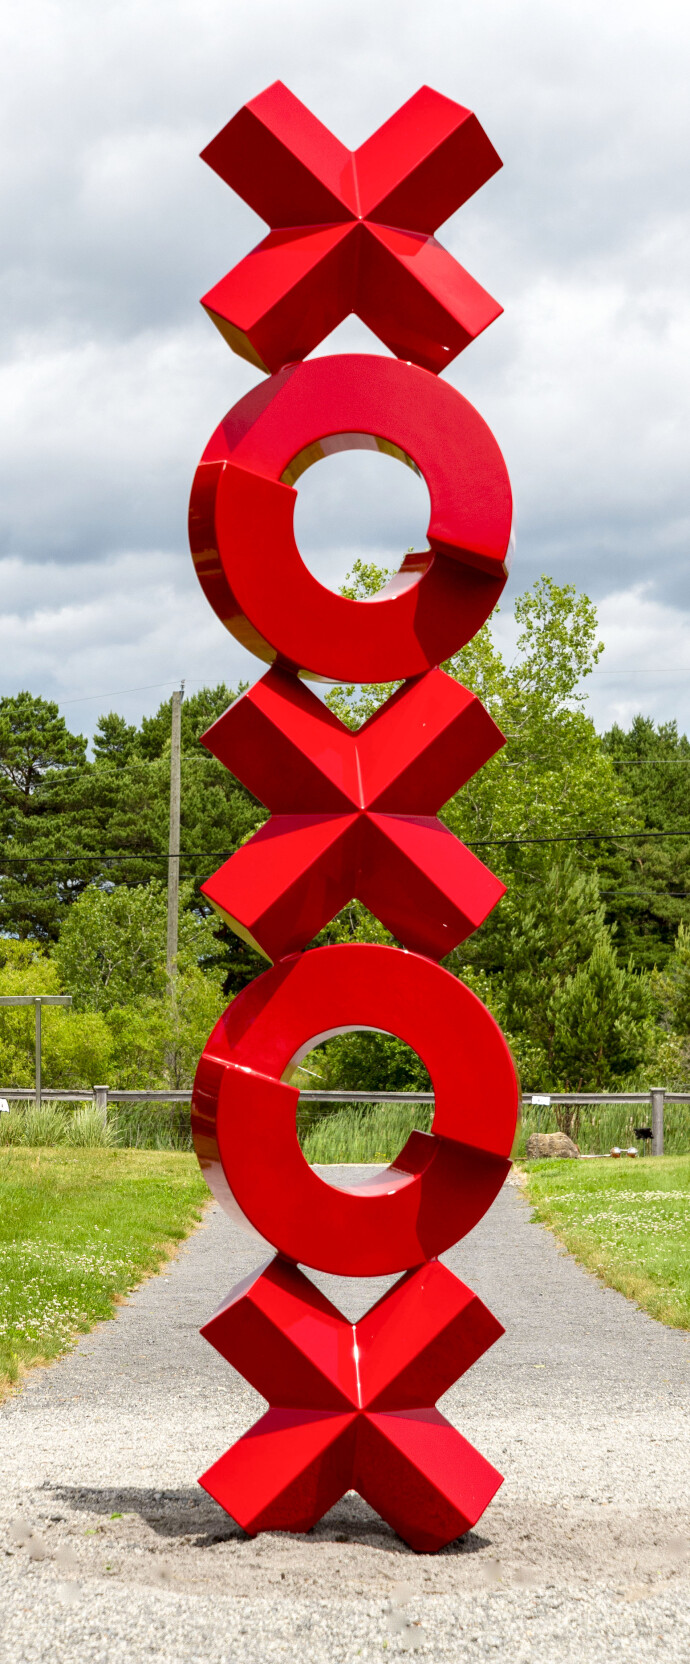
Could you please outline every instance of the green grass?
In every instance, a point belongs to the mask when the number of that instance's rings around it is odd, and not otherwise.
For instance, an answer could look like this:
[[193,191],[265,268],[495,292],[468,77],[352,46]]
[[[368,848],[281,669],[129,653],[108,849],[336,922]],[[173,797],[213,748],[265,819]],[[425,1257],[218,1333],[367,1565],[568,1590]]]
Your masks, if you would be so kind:
[[103,1148],[6,1146],[0,1149],[0,1388],[17,1379],[24,1366],[59,1356],[97,1321],[113,1316],[116,1302],[149,1273],[154,1272],[199,1219],[208,1191],[195,1158],[185,1154]]
[[[306,1104],[298,1119],[300,1142],[308,1162],[367,1162],[393,1159],[415,1127],[428,1132],[431,1122],[431,1106],[405,1103],[406,1102],[337,1107],[326,1112]],[[571,1133],[583,1153],[605,1154],[612,1146],[641,1148],[634,1136],[634,1126],[647,1124],[649,1117],[648,1105],[581,1106]],[[668,1105],[665,1111],[665,1143],[669,1156],[690,1151],[690,1111],[687,1106]],[[519,1123],[513,1152],[516,1158],[522,1159],[530,1132],[559,1130],[554,1110],[535,1111],[528,1105]]]
[[578,1260],[657,1319],[673,1327],[690,1327],[690,1156],[678,1156],[639,1160],[555,1161],[532,1163],[526,1167],[528,1194],[537,1218],[546,1224]]
[[0,1146],[25,1144],[45,1147],[72,1144],[92,1145],[105,1144],[123,1148],[188,1151],[193,1150],[189,1106],[177,1104],[129,1104],[113,1106],[109,1111],[105,1128],[99,1111],[90,1103],[79,1104],[47,1100],[38,1112],[32,1104],[13,1104],[9,1114],[0,1114]]
[[401,1102],[345,1107],[312,1120],[299,1135],[304,1157],[311,1163],[390,1161],[400,1151],[413,1129],[428,1131],[431,1123],[431,1106]]
[[[651,1112],[649,1103],[623,1104],[585,1105],[585,1106],[539,1109],[527,1105],[523,1111],[514,1153],[523,1156],[527,1140],[532,1132],[568,1131],[583,1154],[606,1154],[614,1146],[625,1148],[632,1146],[640,1147],[635,1137],[635,1127],[649,1125]],[[666,1104],[664,1114],[664,1144],[667,1155],[680,1155],[690,1152],[690,1105]],[[570,1128],[565,1124],[568,1115],[572,1122]]]

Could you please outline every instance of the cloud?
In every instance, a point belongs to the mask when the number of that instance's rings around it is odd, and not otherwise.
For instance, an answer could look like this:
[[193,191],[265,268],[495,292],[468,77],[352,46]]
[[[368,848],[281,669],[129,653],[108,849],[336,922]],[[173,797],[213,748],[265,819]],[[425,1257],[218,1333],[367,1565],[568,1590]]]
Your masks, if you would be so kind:
[[[241,103],[279,75],[349,144],[358,144],[425,79],[477,111],[506,166],[445,228],[442,240],[505,306],[505,315],[455,363],[448,376],[481,409],[504,449],[515,488],[518,540],[512,594],[545,570],[588,590],[601,604],[604,633],[615,641],[622,684],[595,698],[598,716],[640,699],[635,665],[668,634],[679,641],[690,609],[686,440],[690,382],[689,221],[683,165],[689,123],[685,73],[690,17],[674,0],[603,7],[589,0],[465,3],[317,0],[211,0],[201,9],[189,0],[69,0],[10,0],[0,29],[0,135],[4,151],[0,207],[6,232],[0,282],[0,693],[24,684],[49,692],[117,688],[228,664],[227,679],[258,670],[224,634],[197,590],[186,552],[186,505],[195,462],[224,411],[254,383],[256,373],[230,354],[198,309],[198,299],[263,233],[256,216],[196,159],[198,151]],[[425,503],[422,487],[383,457],[326,462],[303,478],[298,525],[306,553],[334,583],[355,554],[386,559],[417,540]],[[354,320],[319,350],[382,349]],[[681,694],[672,679],[653,695],[658,714],[675,712]],[[109,673],[105,683],[89,631],[102,637]]]
[[601,727],[617,722],[626,729],[637,713],[649,715],[657,721],[676,720],[681,731],[690,727],[690,608],[671,607],[654,599],[651,583],[641,583],[624,592],[605,598],[599,607],[599,619],[606,650],[588,683],[593,715]]
[[0,623],[0,650],[5,684],[16,690],[27,687],[59,702],[70,727],[90,735],[100,714],[115,708],[132,721],[154,710],[184,678],[192,692],[196,686],[255,679],[255,661],[230,637],[206,603],[187,558],[159,551],[120,554],[103,568],[83,565],[76,583],[74,568],[63,563],[28,566],[16,560],[0,561],[0,583],[5,601]]

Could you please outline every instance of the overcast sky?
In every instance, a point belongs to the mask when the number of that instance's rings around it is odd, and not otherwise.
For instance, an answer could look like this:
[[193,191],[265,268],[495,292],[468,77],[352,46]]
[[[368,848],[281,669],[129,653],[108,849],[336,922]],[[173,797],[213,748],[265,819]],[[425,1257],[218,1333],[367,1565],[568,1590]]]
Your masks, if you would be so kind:
[[[198,152],[241,104],[279,77],[348,145],[355,147],[424,81],[477,112],[505,166],[444,228],[440,238],[505,308],[505,313],[447,372],[488,420],[508,460],[516,502],[517,553],[498,628],[510,653],[512,598],[544,571],[584,589],[597,601],[606,654],[590,686],[597,724],[629,720],[638,709],[690,728],[690,537],[688,443],[690,344],[688,164],[690,8],[679,0],[413,0],[195,0],[5,0],[0,36],[3,242],[0,318],[0,694],[26,687],[58,700],[71,728],[89,733],[100,711],[117,708],[131,720],[155,708],[182,676],[191,692],[204,682],[253,680],[261,668],[225,632],[196,585],[186,539],[186,507],[194,467],[215,425],[258,374],[231,354],[197,302],[263,234],[262,222],[198,159]],[[298,534],[305,558],[334,585],[358,554],[391,562],[423,538],[428,515],[425,487],[392,459],[363,454],[323,462],[299,483]],[[351,319],[319,351],[383,348]]]

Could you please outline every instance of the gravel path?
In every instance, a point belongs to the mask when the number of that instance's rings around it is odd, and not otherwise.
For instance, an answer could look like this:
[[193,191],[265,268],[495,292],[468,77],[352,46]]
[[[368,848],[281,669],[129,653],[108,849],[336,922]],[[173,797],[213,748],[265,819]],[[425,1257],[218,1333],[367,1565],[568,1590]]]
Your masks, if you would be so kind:
[[[441,1402],[445,1413],[505,1475],[505,1484],[474,1532],[436,1556],[414,1556],[354,1494],[344,1498],[306,1539],[278,1533],[247,1540],[194,1481],[261,1412],[262,1402],[198,1335],[199,1326],[262,1254],[214,1208],[165,1273],[146,1283],[112,1321],[91,1332],[65,1361],[33,1374],[0,1412],[0,1657],[15,1664],[261,1664],[284,1658],[320,1664],[376,1660],[406,1652],[444,1664],[490,1659],[609,1664],[610,1659],[685,1661],[690,1655],[690,1469],[687,1426],[689,1336],[665,1329],[590,1277],[535,1223],[517,1186],[507,1185],[485,1221],[446,1260],[506,1324],[507,1334]],[[355,1319],[389,1280],[361,1283],[314,1277],[344,1311]]]

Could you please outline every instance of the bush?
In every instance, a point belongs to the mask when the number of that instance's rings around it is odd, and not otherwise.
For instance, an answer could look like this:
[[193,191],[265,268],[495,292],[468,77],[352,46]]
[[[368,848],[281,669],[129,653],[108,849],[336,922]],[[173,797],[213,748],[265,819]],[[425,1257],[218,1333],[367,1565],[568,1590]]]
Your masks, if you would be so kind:
[[362,1163],[390,1161],[399,1153],[413,1130],[429,1131],[433,1106],[415,1103],[407,1104],[403,1102],[348,1107],[323,1115],[304,1130],[300,1140],[304,1156],[309,1163]]
[[93,1148],[98,1147],[113,1147],[117,1142],[116,1129],[103,1116],[102,1112],[96,1105],[84,1104],[72,1115],[67,1126],[66,1139],[67,1143],[73,1146]]
[[156,1103],[120,1106],[113,1119],[118,1147],[124,1147],[159,1150],[193,1151],[189,1105]]
[[19,1141],[30,1146],[57,1146],[65,1143],[67,1128],[67,1121],[64,1111],[58,1106],[52,1103],[45,1103],[38,1107],[34,1104],[26,1107],[21,1118],[21,1132]]
[[24,1117],[22,1112],[15,1107],[11,1109],[9,1114],[5,1113],[0,1114],[0,1146],[14,1146],[21,1143]]

